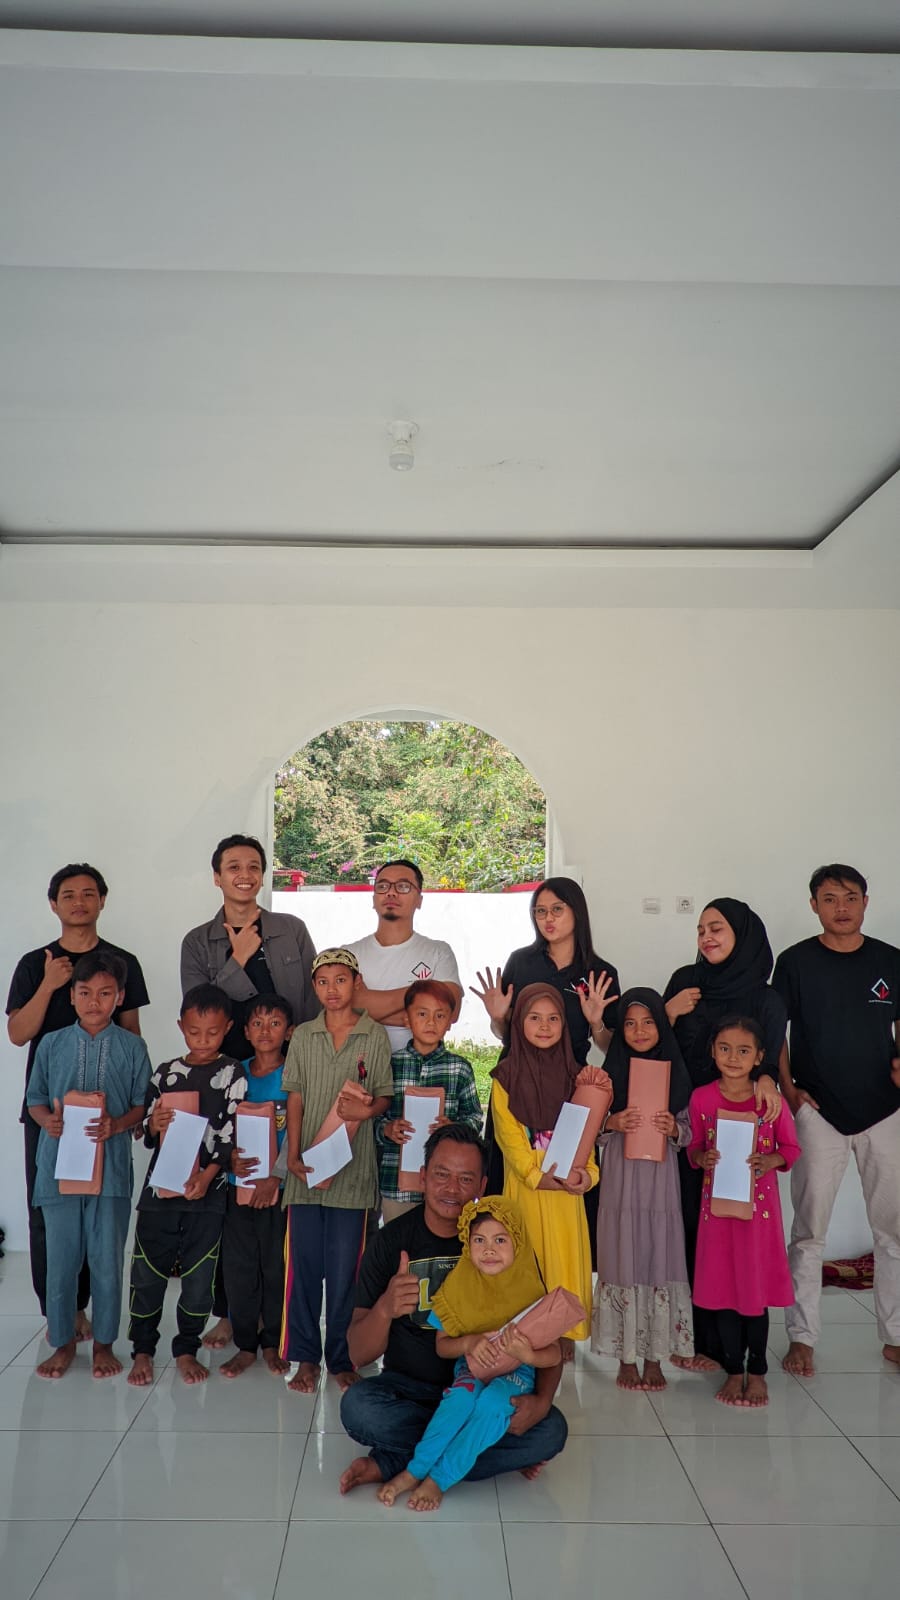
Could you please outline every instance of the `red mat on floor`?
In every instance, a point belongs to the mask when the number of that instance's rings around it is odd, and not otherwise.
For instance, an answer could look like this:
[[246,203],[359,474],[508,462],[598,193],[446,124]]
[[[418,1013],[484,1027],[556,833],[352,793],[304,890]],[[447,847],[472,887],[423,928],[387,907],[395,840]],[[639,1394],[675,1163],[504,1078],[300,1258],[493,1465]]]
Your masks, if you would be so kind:
[[832,1287],[839,1287],[849,1290],[869,1290],[873,1289],[874,1273],[874,1256],[870,1253],[855,1259],[846,1259],[827,1262],[823,1264],[822,1278],[823,1286]]

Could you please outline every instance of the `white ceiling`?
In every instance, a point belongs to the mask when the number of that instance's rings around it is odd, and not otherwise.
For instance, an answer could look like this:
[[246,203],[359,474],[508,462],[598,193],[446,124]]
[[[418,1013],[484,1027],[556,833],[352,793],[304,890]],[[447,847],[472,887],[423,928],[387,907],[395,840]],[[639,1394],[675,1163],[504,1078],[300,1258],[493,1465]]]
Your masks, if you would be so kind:
[[[900,459],[900,210],[895,203],[900,127],[900,55],[612,51],[127,36],[6,30],[0,42],[0,531],[32,540],[73,537],[507,544],[814,548]],[[897,0],[859,0],[849,28],[846,5],[782,0],[758,5],[752,43],[808,38],[900,48]],[[210,5],[0,6],[0,17],[122,26],[239,27],[247,9]],[[554,29],[620,28],[627,14],[632,38],[660,38],[668,5],[557,6]],[[453,11],[459,37],[479,26],[499,37],[540,37],[542,7],[468,4]],[[679,4],[681,37],[738,40],[739,4]],[[418,421],[417,469],[404,477],[387,471],[387,422],[398,415]],[[252,9],[254,32],[313,26],[315,7],[261,4]],[[422,32],[438,25],[438,6],[378,5],[382,32],[417,14]],[[372,8],[334,3],[318,12],[349,33]]]

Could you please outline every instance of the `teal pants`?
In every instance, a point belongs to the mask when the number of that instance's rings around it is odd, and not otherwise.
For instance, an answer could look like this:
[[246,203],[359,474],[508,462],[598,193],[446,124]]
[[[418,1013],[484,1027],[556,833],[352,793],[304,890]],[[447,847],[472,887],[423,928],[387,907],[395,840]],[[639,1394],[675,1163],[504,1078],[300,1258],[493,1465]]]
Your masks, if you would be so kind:
[[117,1337],[121,1313],[124,1252],[131,1211],[130,1199],[96,1195],[67,1195],[42,1205],[47,1241],[47,1293],[46,1308],[49,1342],[55,1350],[74,1340],[79,1272],[85,1258],[90,1272],[93,1336],[98,1344],[112,1344]]

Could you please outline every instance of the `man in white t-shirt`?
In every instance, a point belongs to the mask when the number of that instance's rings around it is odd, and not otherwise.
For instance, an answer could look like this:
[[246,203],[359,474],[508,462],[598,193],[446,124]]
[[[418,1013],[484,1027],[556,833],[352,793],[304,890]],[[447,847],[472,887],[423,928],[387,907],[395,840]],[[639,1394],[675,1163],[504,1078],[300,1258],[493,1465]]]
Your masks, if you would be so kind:
[[346,946],[357,958],[362,978],[359,1000],[371,1016],[386,1027],[393,1052],[404,1048],[409,1036],[404,1007],[404,994],[416,979],[431,977],[446,983],[456,995],[456,1017],[463,996],[455,955],[447,943],[429,938],[413,930],[414,915],[422,902],[423,874],[414,863],[402,859],[387,863],[378,870],[374,885],[374,904],[379,923],[374,934]]

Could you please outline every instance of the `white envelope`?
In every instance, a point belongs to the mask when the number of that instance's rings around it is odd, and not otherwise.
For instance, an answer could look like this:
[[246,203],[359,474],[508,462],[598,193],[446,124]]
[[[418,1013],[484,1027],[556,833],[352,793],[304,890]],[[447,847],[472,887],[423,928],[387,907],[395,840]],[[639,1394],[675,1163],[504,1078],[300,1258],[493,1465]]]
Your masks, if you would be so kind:
[[62,1134],[58,1142],[57,1155],[54,1173],[56,1179],[81,1182],[89,1182],[93,1176],[97,1144],[86,1135],[87,1124],[97,1121],[101,1114],[100,1108],[93,1106],[65,1105],[63,1109],[64,1121]]
[[719,1152],[719,1160],[713,1168],[712,1197],[723,1200],[746,1202],[751,1199],[753,1174],[746,1160],[752,1152],[756,1126],[754,1122],[717,1118],[716,1133],[716,1147]]
[[563,1181],[568,1180],[590,1112],[590,1107],[565,1102],[561,1109],[542,1163],[542,1169],[546,1174],[552,1165],[556,1165],[555,1177]]
[[342,1123],[333,1133],[319,1143],[302,1152],[302,1162],[312,1169],[307,1175],[306,1182],[310,1188],[333,1176],[349,1163],[352,1157],[352,1149],[346,1126]]
[[168,1125],[152,1174],[151,1182],[153,1189],[166,1189],[182,1194],[192,1172],[208,1123],[206,1118],[183,1110],[174,1110],[172,1122]]

